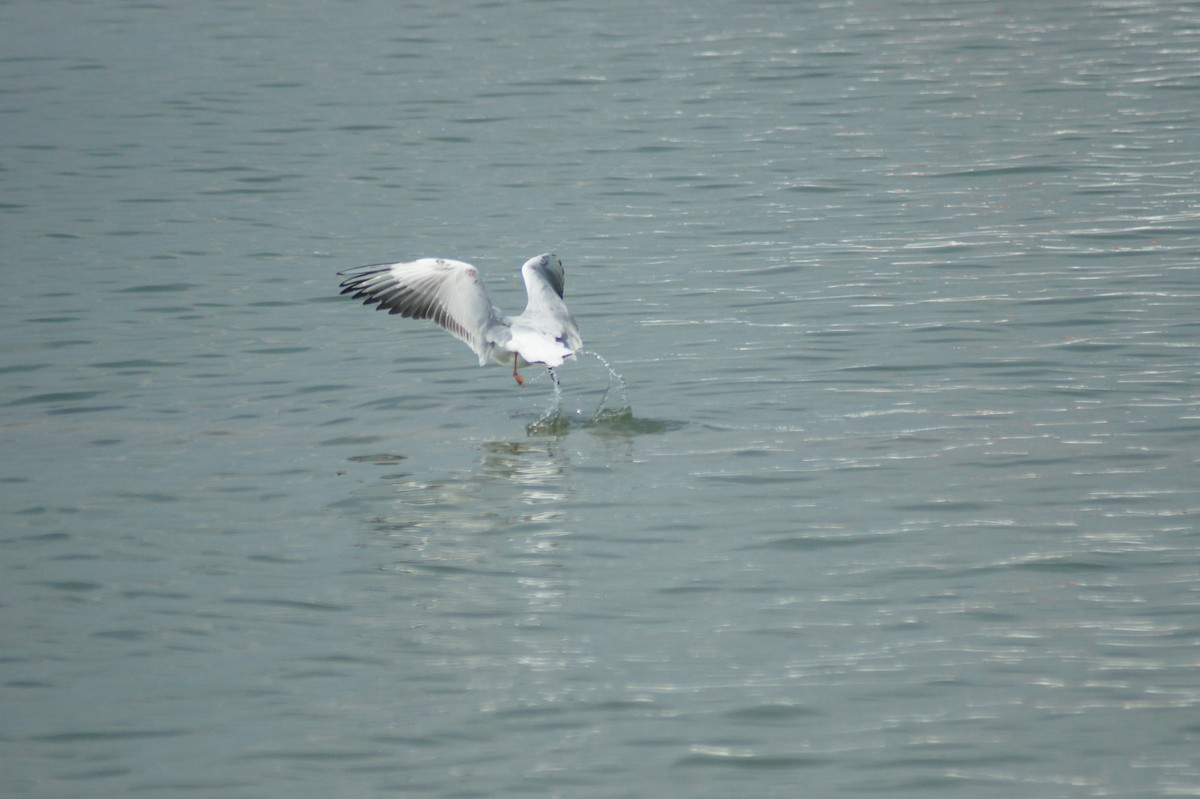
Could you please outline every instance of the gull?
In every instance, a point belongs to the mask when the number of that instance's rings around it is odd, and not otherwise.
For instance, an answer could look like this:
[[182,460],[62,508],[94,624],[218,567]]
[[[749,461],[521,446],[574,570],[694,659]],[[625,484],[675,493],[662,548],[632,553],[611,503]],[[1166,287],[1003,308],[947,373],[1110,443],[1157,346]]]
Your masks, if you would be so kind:
[[353,294],[353,298],[407,318],[433,320],[475,351],[481,367],[491,360],[501,364],[513,363],[513,376],[519,386],[525,383],[517,369],[536,363],[545,365],[557,386],[558,378],[553,371],[583,345],[578,327],[564,302],[564,270],[561,260],[551,252],[531,258],[520,268],[528,298],[524,312],[517,317],[508,317],[493,305],[476,267],[464,262],[439,258],[425,258],[409,262],[370,265],[342,271],[341,294]]

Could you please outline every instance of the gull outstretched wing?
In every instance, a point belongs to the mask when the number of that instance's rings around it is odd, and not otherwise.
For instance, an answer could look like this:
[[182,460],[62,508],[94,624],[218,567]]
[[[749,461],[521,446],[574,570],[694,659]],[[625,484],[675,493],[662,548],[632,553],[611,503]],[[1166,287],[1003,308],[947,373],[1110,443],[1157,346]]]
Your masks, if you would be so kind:
[[343,294],[353,294],[354,299],[363,299],[365,305],[377,304],[377,310],[385,310],[408,318],[432,320],[468,345],[484,364],[491,351],[493,342],[489,341],[488,331],[499,322],[499,312],[494,307],[476,268],[468,263],[446,259],[426,258],[410,262],[370,265],[340,272],[345,279],[341,284]]

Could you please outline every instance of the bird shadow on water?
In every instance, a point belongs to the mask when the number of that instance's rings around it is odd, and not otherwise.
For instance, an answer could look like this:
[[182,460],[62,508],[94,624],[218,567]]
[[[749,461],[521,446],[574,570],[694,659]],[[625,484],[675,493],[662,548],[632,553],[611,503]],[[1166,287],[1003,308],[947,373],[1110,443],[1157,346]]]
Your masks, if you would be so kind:
[[561,384],[551,371],[553,390],[551,403],[536,420],[526,426],[526,433],[532,437],[549,437],[562,436],[574,429],[583,429],[597,435],[632,436],[661,433],[681,428],[685,423],[677,421],[640,418],[634,415],[625,380],[599,353],[580,350],[575,354],[595,357],[608,373],[608,384],[594,411],[586,414],[582,408],[572,409],[568,407]]

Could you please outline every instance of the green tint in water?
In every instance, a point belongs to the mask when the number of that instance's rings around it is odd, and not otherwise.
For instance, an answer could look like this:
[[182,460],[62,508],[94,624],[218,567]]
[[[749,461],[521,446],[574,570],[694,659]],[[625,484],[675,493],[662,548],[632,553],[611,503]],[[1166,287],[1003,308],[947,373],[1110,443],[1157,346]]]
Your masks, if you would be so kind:
[[679,429],[684,426],[684,421],[647,419],[635,417],[631,408],[627,406],[617,410],[601,409],[588,419],[578,418],[574,419],[560,407],[555,408],[527,426],[526,431],[529,436],[562,436],[572,429],[583,429],[597,435],[612,436],[630,436],[663,433]]
[[570,427],[570,421],[567,415],[560,410],[556,413],[550,413],[544,414],[526,427],[527,434],[531,436],[564,436]]
[[663,433],[682,428],[685,423],[681,421],[639,418],[634,416],[632,409],[627,406],[619,410],[598,412],[584,427],[595,434],[610,435],[639,435]]

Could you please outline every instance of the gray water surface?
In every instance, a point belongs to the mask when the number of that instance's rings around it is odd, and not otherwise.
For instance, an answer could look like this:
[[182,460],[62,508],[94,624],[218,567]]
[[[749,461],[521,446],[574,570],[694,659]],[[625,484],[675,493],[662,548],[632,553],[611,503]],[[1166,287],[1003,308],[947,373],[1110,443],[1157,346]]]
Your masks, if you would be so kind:
[[[1200,796],[1200,182],[1200,9],[1194,3],[1068,2],[323,3],[10,3],[0,7],[0,224],[4,245],[0,282],[0,794],[15,797],[433,797]],[[625,379],[628,407],[597,357],[565,365],[561,398],[535,367],[524,390],[434,326],[374,313],[337,294],[338,269],[437,255],[476,263],[501,308],[521,310],[520,263],[550,249],[565,260],[568,299],[588,345]]]

